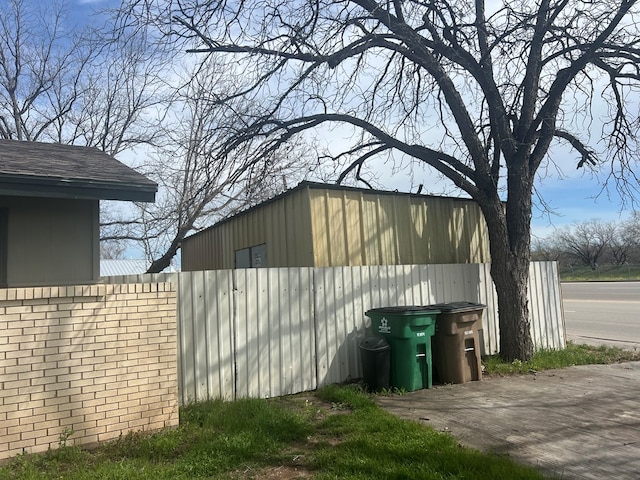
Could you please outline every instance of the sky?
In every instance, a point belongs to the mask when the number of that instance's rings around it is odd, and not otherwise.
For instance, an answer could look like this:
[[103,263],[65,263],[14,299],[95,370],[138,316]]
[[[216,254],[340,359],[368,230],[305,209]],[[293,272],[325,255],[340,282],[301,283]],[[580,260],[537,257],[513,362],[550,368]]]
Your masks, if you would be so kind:
[[[612,185],[608,191],[603,191],[601,180],[605,176],[606,164],[599,175],[593,175],[583,169],[576,170],[576,154],[567,149],[554,152],[554,157],[558,162],[558,166],[564,178],[560,178],[555,167],[549,170],[550,174],[544,178],[540,175],[536,187],[537,191],[547,205],[551,207],[552,212],[545,211],[543,206],[536,196],[532,222],[532,229],[534,237],[543,238],[552,235],[554,229],[566,227],[576,223],[592,220],[619,222],[628,218],[631,213],[629,206],[625,207]],[[413,175],[409,175],[406,169],[393,174],[389,165],[381,164],[375,167],[378,173],[378,183],[381,189],[416,192],[418,184],[424,184],[423,193],[450,194],[455,193],[448,181],[439,180],[433,173],[418,168],[414,170]],[[72,1],[73,17],[79,24],[91,18],[90,14],[93,9],[117,5],[118,0],[76,0]]]
[[[605,160],[599,168],[576,168],[579,157],[571,148],[556,145],[551,152],[556,162],[548,169],[541,168],[536,183],[536,194],[533,198],[534,204],[532,219],[532,235],[536,238],[540,239],[552,236],[555,230],[569,227],[574,224],[594,220],[606,222],[620,222],[629,218],[631,214],[630,206],[625,204],[616,192],[615,185],[611,184],[607,188],[603,188],[610,166]],[[405,192],[417,192],[419,184],[423,185],[422,193],[453,196],[468,196],[455,188],[448,179],[441,179],[428,169],[415,167],[411,173],[406,166],[399,171],[393,173],[393,166],[380,162],[372,168],[375,173],[375,188]],[[340,139],[334,134],[330,139],[333,144],[340,143]]]

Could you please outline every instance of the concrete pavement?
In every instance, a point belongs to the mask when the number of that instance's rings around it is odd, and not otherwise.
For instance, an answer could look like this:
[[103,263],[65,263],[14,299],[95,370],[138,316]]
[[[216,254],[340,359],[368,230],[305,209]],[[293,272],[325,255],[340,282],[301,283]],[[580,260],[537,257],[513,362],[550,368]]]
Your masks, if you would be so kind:
[[450,432],[463,445],[482,450],[509,455],[517,461],[534,466],[547,475],[565,479],[640,479],[640,361],[621,364],[582,366],[515,376],[486,378],[482,381],[456,385],[435,386],[431,389],[386,397],[376,397],[380,406],[401,417],[412,419],[431,426],[437,430]]

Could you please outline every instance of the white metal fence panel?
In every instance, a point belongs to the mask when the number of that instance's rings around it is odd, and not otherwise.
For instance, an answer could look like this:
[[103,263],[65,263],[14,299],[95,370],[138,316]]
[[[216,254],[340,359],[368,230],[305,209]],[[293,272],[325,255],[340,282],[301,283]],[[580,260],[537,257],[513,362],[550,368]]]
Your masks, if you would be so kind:
[[558,349],[566,348],[566,337],[557,264],[553,262],[535,262],[531,264],[529,286],[529,302],[531,329],[534,344],[537,348]]
[[268,269],[235,269],[235,302],[236,306],[235,325],[237,381],[236,388],[236,397],[272,397],[316,389],[315,333],[312,294],[313,272],[311,268],[272,268]]
[[214,271],[181,273],[178,285],[178,313],[179,371],[180,399],[183,405],[195,400],[214,398],[230,400],[235,398],[235,349],[233,334],[233,278],[232,271]]
[[[359,343],[366,336],[370,321],[363,313],[372,308],[395,305],[420,305],[463,300],[487,305],[483,318],[484,353],[491,354],[499,351],[497,299],[488,264],[458,264],[448,265],[364,266],[359,267],[250,269],[111,277],[108,282],[177,281],[178,298],[179,384],[181,403],[209,398],[270,397],[310,390],[326,384],[344,381],[361,375]],[[565,348],[565,335],[557,268],[554,262],[532,263],[529,289],[532,337],[537,348]]]

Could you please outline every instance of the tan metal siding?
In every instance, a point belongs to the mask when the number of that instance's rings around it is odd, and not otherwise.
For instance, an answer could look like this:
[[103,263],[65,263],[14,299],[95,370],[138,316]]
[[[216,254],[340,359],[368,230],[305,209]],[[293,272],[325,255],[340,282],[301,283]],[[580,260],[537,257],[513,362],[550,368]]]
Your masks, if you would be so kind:
[[235,251],[263,244],[267,246],[267,266],[313,266],[313,245],[311,238],[310,206],[306,189],[302,189],[291,194],[238,215],[184,240],[182,247],[182,267],[183,271],[226,269],[235,268]]
[[479,208],[473,201],[460,199],[367,193],[358,191],[330,189],[310,189],[310,195],[314,244],[315,266],[321,267],[328,266],[351,265],[445,263],[481,263],[489,261],[488,236],[485,223]]
[[353,189],[306,187],[291,192],[222,223],[185,240],[182,252],[182,270],[235,268],[235,250],[267,243],[267,267],[313,266],[386,265],[440,263],[482,263],[490,261],[486,226],[479,207],[471,200],[362,191]]

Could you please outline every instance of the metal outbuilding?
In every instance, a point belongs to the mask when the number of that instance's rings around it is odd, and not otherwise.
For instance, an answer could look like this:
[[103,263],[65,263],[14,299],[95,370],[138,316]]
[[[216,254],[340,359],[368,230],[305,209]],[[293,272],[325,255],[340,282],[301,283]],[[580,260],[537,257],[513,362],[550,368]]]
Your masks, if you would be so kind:
[[373,190],[309,182],[303,182],[292,189],[184,239],[181,249],[183,271],[260,267],[312,267],[446,263],[484,263],[489,261],[489,243],[486,225],[478,204],[469,199]]

